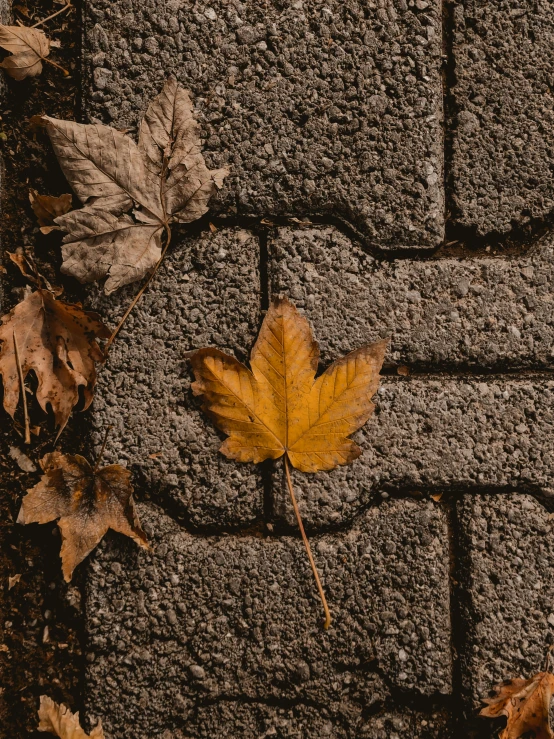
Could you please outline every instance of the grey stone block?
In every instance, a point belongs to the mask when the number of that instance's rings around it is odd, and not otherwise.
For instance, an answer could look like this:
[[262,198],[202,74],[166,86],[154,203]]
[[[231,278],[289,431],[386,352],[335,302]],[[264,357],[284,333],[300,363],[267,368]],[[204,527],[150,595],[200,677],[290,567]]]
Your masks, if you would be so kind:
[[231,165],[231,174],[212,208],[226,214],[265,216],[321,213],[346,219],[373,242],[386,248],[435,246],[442,240],[444,215],[441,57],[442,51],[441,2],[433,0],[407,4],[404,0],[381,0],[370,5],[360,0],[305,0],[239,3],[223,0],[195,3],[130,0],[93,0],[85,5],[84,59],[87,115],[124,127],[136,125],[140,114],[171,72],[193,93],[206,144],[206,155],[210,166]]
[[534,499],[526,495],[487,496],[477,499],[465,495],[458,506],[461,566],[459,575],[465,592],[463,615],[465,626],[462,636],[465,643],[461,651],[464,685],[476,708],[493,687],[504,680],[516,677],[528,677],[544,668],[547,651],[554,641],[554,554],[552,550],[552,516]]
[[311,320],[325,363],[364,344],[391,336],[391,344],[386,363],[416,365],[433,369],[471,367],[506,369],[533,367],[552,367],[554,354],[554,323],[551,288],[554,278],[554,237],[546,237],[529,253],[516,258],[445,259],[378,261],[335,228],[281,229],[271,233],[269,243],[269,275],[272,294],[287,293]]
[[291,707],[279,707],[260,703],[222,702],[200,707],[183,729],[167,730],[161,735],[162,739],[394,739],[445,739],[448,735],[448,716],[444,713],[405,712],[401,709],[394,713],[383,712],[352,725],[346,716],[344,721],[331,716],[326,708],[298,704]]
[[[385,378],[375,398],[377,411],[354,437],[362,449],[362,455],[351,464],[328,472],[305,474],[295,470],[293,474],[294,485],[303,519],[311,528],[342,524],[351,519],[362,507],[382,494],[399,493],[482,492],[486,490],[529,492],[550,503],[554,502],[552,475],[554,460],[554,379],[470,377],[452,379],[436,378]],[[291,525],[296,524],[282,475],[282,465],[278,464],[274,477],[273,493],[275,515]]]
[[552,94],[552,71],[554,64],[554,17],[551,4],[545,0],[521,2],[516,0],[463,0],[454,5],[454,45],[455,85],[451,88],[457,110],[453,134],[453,157],[451,175],[454,202],[460,212],[458,219],[462,225],[474,227],[480,235],[492,231],[506,233],[515,225],[525,224],[531,217],[542,218],[554,208],[554,188],[552,182],[552,170],[554,166],[554,98]]
[[323,631],[321,607],[300,538],[247,536],[197,537],[187,533],[153,506],[140,505],[140,516],[153,542],[153,552],[143,552],[124,539],[109,536],[92,560],[87,586],[86,624],[88,660],[86,680],[86,701],[88,717],[101,716],[111,738],[154,737],[195,725],[195,736],[206,736],[216,726],[218,736],[227,736],[216,715],[222,714],[239,737],[244,703],[298,706],[299,715],[310,716],[309,707],[316,708],[321,718],[312,728],[304,722],[305,737],[326,736],[322,726],[332,723],[350,727],[342,736],[382,737],[382,732],[355,733],[363,722],[362,711],[373,706],[378,709],[394,690],[422,697],[451,692],[448,534],[443,510],[434,504],[407,500],[387,502],[366,512],[348,532],[314,538],[313,547],[335,620],[328,631]]
[[[158,274],[134,310],[112,347],[106,365],[101,369],[95,398],[89,417],[94,425],[93,440],[98,448],[108,425],[114,426],[106,452],[106,461],[126,463],[142,476],[154,499],[169,502],[195,525],[226,525],[251,523],[261,515],[263,494],[259,468],[234,464],[217,452],[222,440],[190,391],[191,371],[185,357],[186,351],[212,344],[229,351],[244,359],[257,335],[260,317],[259,250],[257,239],[249,232],[238,229],[223,229],[214,234],[183,238],[168,255]],[[138,289],[134,285],[107,298],[97,293],[90,303],[114,327]]]

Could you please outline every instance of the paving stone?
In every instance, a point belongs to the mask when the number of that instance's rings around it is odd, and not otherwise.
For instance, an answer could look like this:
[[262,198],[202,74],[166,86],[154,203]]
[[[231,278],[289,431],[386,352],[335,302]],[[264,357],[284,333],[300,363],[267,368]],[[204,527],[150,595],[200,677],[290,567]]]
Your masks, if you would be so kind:
[[515,224],[525,223],[531,217],[543,217],[554,208],[554,189],[551,176],[554,165],[554,97],[552,91],[552,71],[554,64],[554,17],[549,0],[521,2],[517,0],[462,0],[454,5],[454,42],[455,84],[451,89],[457,110],[453,140],[453,156],[451,174],[454,201],[460,212],[458,219],[461,224],[474,227],[480,235],[492,231],[506,233]]
[[[259,252],[257,240],[251,233],[240,229],[223,229],[216,233],[183,239],[168,255],[159,273],[134,310],[111,350],[108,361],[100,372],[96,395],[89,417],[93,425],[93,439],[97,447],[101,444],[106,426],[113,425],[105,460],[129,465],[137,472],[156,500],[163,498],[196,525],[250,523],[261,515],[263,495],[259,467],[234,464],[217,452],[222,440],[200,409],[190,390],[191,374],[185,355],[186,351],[212,344],[232,352],[243,360],[256,337],[260,319]],[[107,298],[98,296],[90,302],[114,327],[138,289],[134,285]]]
[[[433,503],[399,499],[368,510],[348,532],[313,538],[313,548],[335,619],[328,632],[321,629],[321,608],[300,538],[243,536],[199,537],[186,532],[154,506],[141,504],[139,514],[153,542],[153,552],[143,552],[121,537],[108,537],[93,559],[87,583],[87,645],[86,704],[88,717],[101,716],[111,739],[163,735],[163,731],[184,730],[193,721],[196,736],[207,736],[215,724],[219,736],[226,736],[218,722],[216,710],[237,730],[244,715],[241,703],[290,706],[305,715],[304,736],[317,739],[329,721],[350,727],[349,737],[363,723],[361,710],[381,706],[394,690],[422,698],[451,692],[448,534],[444,511]],[[308,707],[316,708],[322,719],[312,727]],[[384,733],[360,731],[359,736],[380,737]]]
[[304,229],[281,228],[271,233],[269,243],[269,275],[272,294],[286,293],[304,310],[312,323],[325,363],[363,344],[391,336],[391,345],[386,361],[405,365],[416,364],[436,371],[447,366],[460,368],[466,366],[501,369],[552,367],[554,354],[554,324],[551,287],[554,281],[554,237],[546,237],[530,252],[518,258],[442,259],[378,261],[337,229],[321,227]]
[[193,93],[206,141],[206,155],[211,167],[231,163],[233,172],[212,208],[227,214],[275,216],[321,213],[346,219],[372,241],[387,248],[435,246],[442,240],[443,231],[442,32],[441,4],[439,0],[411,3],[383,0],[370,4],[361,0],[270,0],[266,3],[219,0],[191,3],[172,0],[162,3],[151,0],[93,0],[86,4],[84,52],[86,114],[121,127],[134,126],[149,100],[156,95],[170,72]]
[[237,702],[222,702],[200,707],[192,718],[188,719],[183,729],[167,730],[161,735],[162,739],[236,739],[339,739],[351,737],[358,739],[394,739],[401,736],[413,739],[446,739],[448,728],[448,715],[438,712],[428,714],[421,712],[404,713],[400,710],[394,713],[382,713],[352,726],[331,716],[325,707],[308,706],[300,704],[290,708]]
[[[442,378],[385,378],[375,399],[377,411],[354,437],[362,449],[362,455],[351,464],[331,471],[310,474],[293,471],[294,485],[304,522],[314,527],[343,524],[356,515],[360,508],[384,494],[459,492],[510,491],[529,492],[552,504],[554,500],[552,473],[554,461],[554,380],[478,377]],[[274,513],[279,518],[294,526],[295,522],[282,472],[282,465],[278,462],[273,479]]]
[[469,693],[476,707],[495,684],[517,676],[528,677],[544,668],[547,651],[554,641],[554,553],[552,549],[553,523],[549,514],[542,505],[529,496],[513,494],[504,496],[484,496],[477,499],[465,495],[458,506],[461,551],[463,559],[460,574],[466,594],[463,616],[465,623],[465,647],[462,652],[465,690]]

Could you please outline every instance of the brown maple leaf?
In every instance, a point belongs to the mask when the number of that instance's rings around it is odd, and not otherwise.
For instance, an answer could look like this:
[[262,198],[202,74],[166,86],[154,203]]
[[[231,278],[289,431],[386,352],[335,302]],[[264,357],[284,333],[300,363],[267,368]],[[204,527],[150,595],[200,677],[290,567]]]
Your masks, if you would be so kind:
[[61,559],[64,577],[67,582],[71,580],[74,569],[97,545],[110,528],[131,538],[143,547],[148,548],[146,537],[137,518],[132,495],[131,472],[118,464],[98,469],[98,464],[93,468],[84,457],[77,455],[64,455],[56,451],[44,456],[40,463],[45,473],[38,484],[28,491],[22,502],[18,524],[47,523],[56,519],[62,535]]
[[155,268],[162,258],[162,233],[166,233],[166,249],[173,223],[188,223],[201,217],[208,209],[207,203],[228,173],[226,169],[208,170],[201,152],[199,129],[189,94],[172,78],[166,82],[161,94],[149,104],[140,127],[138,145],[124,133],[103,124],[83,124],[44,117],[47,130],[65,176],[84,207],[54,219],[55,223],[67,232],[62,249],[63,260],[62,271],[86,283],[107,277],[104,290],[108,295],[122,286],[140,279]]
[[33,210],[39,223],[40,229],[43,234],[47,234],[59,227],[54,224],[54,220],[70,211],[72,206],[72,195],[67,193],[57,197],[39,194],[36,190],[30,189],[29,194],[29,198]]
[[228,457],[243,462],[259,462],[284,456],[288,487],[295,512],[326,612],[326,627],[330,622],[330,617],[299,513],[291,483],[289,464],[304,472],[331,470],[338,466],[350,463],[360,455],[361,449],[348,437],[367,422],[374,409],[371,399],[378,387],[379,376],[388,340],[365,346],[338,360],[316,379],[320,348],[314,339],[308,322],[287,299],[276,299],[268,311],[250,358],[251,371],[234,358],[214,348],[201,349],[190,354],[196,380],[192,386],[194,394],[203,396],[204,408],[221,430],[229,436],[219,450]]
[[488,705],[482,709],[479,715],[490,718],[507,717],[507,725],[499,735],[499,739],[519,739],[524,736],[532,736],[536,739],[554,739],[554,734],[549,725],[549,714],[554,686],[554,675],[549,672],[540,672],[528,679],[517,678],[497,686],[495,696],[484,700]]
[[9,314],[2,317],[0,328],[0,373],[3,381],[4,391],[3,406],[13,419],[23,389],[22,384],[29,371],[34,371],[38,381],[36,397],[42,409],[46,412],[51,406],[60,434],[65,426],[73,408],[79,401],[79,389],[82,389],[85,410],[92,402],[96,376],[95,364],[104,361],[104,355],[94,338],[108,338],[110,333],[95,313],[83,311],[80,305],[72,305],[57,300],[48,290],[38,289],[28,294]]
[[20,80],[38,75],[42,72],[42,63],[50,53],[50,41],[42,30],[23,26],[8,26],[0,24],[0,47],[13,54],[3,60],[0,64],[12,78]]
[[105,735],[103,731],[101,721],[96,726],[89,735],[81,728],[79,720],[79,712],[73,714],[69,708],[63,704],[57,704],[45,694],[40,697],[40,705],[38,713],[39,721],[38,731],[43,732],[49,732],[56,735],[61,739],[105,739]]

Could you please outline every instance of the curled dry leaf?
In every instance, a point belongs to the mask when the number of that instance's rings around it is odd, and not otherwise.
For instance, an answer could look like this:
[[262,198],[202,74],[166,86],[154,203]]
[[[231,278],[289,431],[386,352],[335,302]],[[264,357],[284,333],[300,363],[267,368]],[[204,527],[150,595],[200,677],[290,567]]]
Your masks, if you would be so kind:
[[374,409],[371,399],[378,387],[380,371],[388,340],[365,346],[336,361],[316,380],[320,346],[314,341],[309,323],[287,299],[276,299],[267,314],[250,357],[251,371],[233,357],[213,348],[200,349],[190,356],[196,379],[192,386],[193,392],[204,397],[204,407],[220,429],[229,436],[220,449],[226,456],[244,462],[260,462],[266,459],[276,459],[286,454],[292,466],[304,472],[333,469],[357,459],[361,452],[357,444],[348,437],[368,420]]
[[35,396],[45,413],[51,406],[60,434],[65,426],[73,408],[79,401],[79,389],[82,389],[85,410],[92,402],[96,376],[95,364],[104,361],[104,356],[95,339],[109,337],[110,333],[95,313],[83,311],[80,305],[72,305],[56,300],[49,291],[40,289],[29,293],[8,315],[3,316],[0,328],[0,374],[3,380],[4,392],[3,404],[6,411],[14,417],[22,392],[15,344],[16,340],[23,379],[32,369],[39,381]]
[[16,574],[16,575],[8,577],[8,590],[10,590],[19,582],[21,578],[21,574]]
[[42,62],[50,54],[50,41],[42,30],[21,26],[8,26],[0,24],[0,47],[13,54],[3,60],[0,64],[12,78],[19,80],[38,75],[42,72]]
[[39,194],[36,190],[30,189],[29,194],[29,198],[33,210],[39,223],[40,229],[43,234],[47,234],[56,229],[60,229],[54,223],[55,218],[63,215],[70,211],[72,206],[72,195],[67,193],[57,197]]
[[495,696],[484,700],[488,705],[480,711],[480,715],[489,718],[507,717],[507,726],[499,733],[499,739],[518,739],[522,737],[532,736],[536,739],[554,739],[554,734],[549,725],[549,714],[554,686],[554,675],[549,672],[541,672],[536,674],[528,680],[517,678],[497,686]]
[[102,728],[101,720],[89,735],[81,728],[79,720],[79,712],[73,714],[69,708],[63,704],[58,704],[47,696],[43,695],[40,698],[40,705],[38,713],[39,721],[38,730],[42,732],[49,732],[57,736],[61,739],[105,739],[105,735]]
[[55,223],[67,232],[62,249],[63,260],[62,271],[86,283],[106,277],[105,292],[109,294],[124,285],[140,279],[155,267],[162,255],[161,240],[164,230],[169,240],[170,226],[174,222],[188,223],[201,217],[208,209],[207,203],[228,173],[225,169],[209,171],[201,153],[198,125],[194,118],[190,95],[172,79],[168,79],[160,95],[151,102],[141,123],[138,144],[122,132],[101,124],[83,124],[44,117],[45,125],[65,176],[84,207],[56,218]]
[[233,357],[213,348],[201,349],[190,354],[196,380],[192,386],[194,394],[203,396],[205,410],[228,437],[219,450],[228,457],[243,462],[259,462],[284,456],[286,479],[294,510],[325,612],[325,628],[329,628],[331,617],[294,494],[288,463],[304,472],[327,470],[352,462],[362,451],[349,436],[367,421],[374,409],[371,399],[378,387],[380,372],[388,340],[363,347],[338,360],[316,379],[320,348],[314,339],[308,322],[287,299],[276,299],[268,311],[250,358],[251,371]]
[[62,536],[61,554],[63,575],[67,583],[71,580],[74,569],[97,545],[110,528],[132,538],[141,546],[148,548],[147,541],[136,514],[132,495],[131,472],[120,465],[112,465],[99,469],[94,468],[81,455],[64,455],[56,451],[44,456],[40,463],[44,473],[39,483],[29,490],[23,500],[18,519],[18,524],[47,523],[57,519]]
[[37,470],[36,466],[28,456],[18,448],[10,445],[8,454],[16,463],[22,471],[30,473],[38,471]]

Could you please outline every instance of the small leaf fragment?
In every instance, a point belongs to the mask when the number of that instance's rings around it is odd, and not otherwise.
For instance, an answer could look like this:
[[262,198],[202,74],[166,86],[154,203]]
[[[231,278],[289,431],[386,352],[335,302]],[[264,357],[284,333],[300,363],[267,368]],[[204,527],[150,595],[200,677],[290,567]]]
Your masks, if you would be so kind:
[[516,678],[496,686],[496,695],[483,701],[488,705],[480,711],[480,716],[491,718],[507,716],[507,725],[499,735],[499,739],[519,739],[524,736],[533,736],[537,739],[554,739],[554,735],[549,723],[549,714],[554,688],[554,675],[549,672],[541,672],[534,675],[529,679]]
[[61,739],[105,739],[105,737],[100,720],[90,734],[86,734],[80,725],[78,711],[74,715],[69,708],[63,704],[58,704],[47,696],[43,695],[40,698],[40,705],[38,713],[39,721],[38,731],[43,732],[49,732],[55,735]]
[[23,26],[9,26],[0,24],[0,47],[13,54],[6,58],[0,64],[10,76],[17,80],[21,80],[38,75],[42,72],[42,61],[50,54],[50,41],[42,30]]
[[90,554],[110,528],[131,538],[144,548],[148,548],[148,543],[137,516],[132,495],[131,472],[120,465],[112,465],[96,470],[81,455],[64,455],[58,452],[53,452],[43,457],[40,463],[44,473],[39,483],[29,490],[23,499],[18,518],[18,524],[47,523],[56,519],[62,535],[61,559],[64,578],[69,583],[76,566]]
[[9,449],[9,455],[16,463],[22,471],[30,473],[36,472],[37,468],[30,458],[17,447],[11,446]]
[[65,214],[72,209],[72,196],[69,192],[57,197],[46,195],[41,195],[35,189],[30,189],[29,194],[29,198],[33,210],[38,220],[41,232],[45,234],[49,233],[53,230],[60,228],[54,224],[54,219]]
[[16,575],[8,577],[8,590],[10,590],[19,582],[21,578],[21,574],[16,574]]

